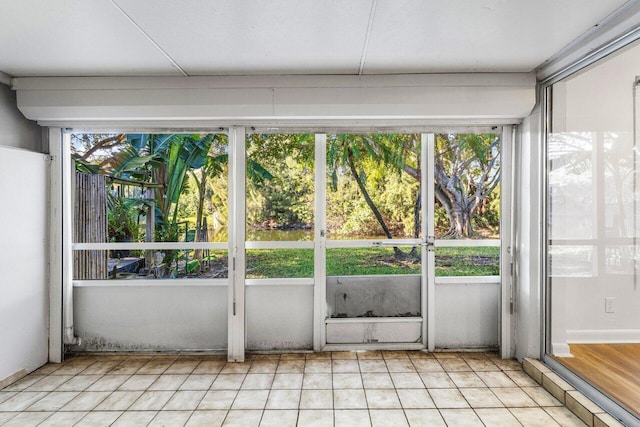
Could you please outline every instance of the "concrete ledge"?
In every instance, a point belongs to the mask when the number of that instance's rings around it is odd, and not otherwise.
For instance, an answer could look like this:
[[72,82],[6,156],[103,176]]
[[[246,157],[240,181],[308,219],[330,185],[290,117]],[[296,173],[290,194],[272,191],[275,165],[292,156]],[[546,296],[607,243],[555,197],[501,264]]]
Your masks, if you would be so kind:
[[595,414],[594,419],[594,427],[624,427],[624,425],[610,415],[606,413],[600,414]]
[[595,414],[600,414],[605,412],[602,409],[592,402],[585,396],[581,393],[577,391],[567,391],[566,396],[566,407],[570,410],[584,422],[589,426],[593,427]]
[[544,372],[543,377],[542,386],[557,399],[564,405],[566,406],[566,392],[575,390],[572,386],[562,379],[556,374],[552,372]]
[[624,425],[610,415],[565,381],[556,374],[549,368],[538,360],[528,358],[523,360],[523,368],[526,373],[559,401],[589,427],[620,427]]
[[539,361],[535,359],[525,358],[523,361],[523,368],[526,373],[539,384],[542,385],[542,374],[546,372],[550,372],[552,371]]

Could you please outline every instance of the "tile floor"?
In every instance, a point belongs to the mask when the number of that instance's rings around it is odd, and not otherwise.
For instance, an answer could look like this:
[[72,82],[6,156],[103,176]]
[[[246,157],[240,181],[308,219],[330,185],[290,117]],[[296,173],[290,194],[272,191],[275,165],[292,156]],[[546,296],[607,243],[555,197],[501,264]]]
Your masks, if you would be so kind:
[[499,359],[495,353],[436,353],[394,351],[332,352],[303,354],[249,355],[245,363],[226,363],[224,356],[188,355],[72,355],[64,364],[48,364],[24,378],[0,390],[0,426],[11,426],[221,426],[431,426],[581,426],[585,425],[525,373],[516,361]]

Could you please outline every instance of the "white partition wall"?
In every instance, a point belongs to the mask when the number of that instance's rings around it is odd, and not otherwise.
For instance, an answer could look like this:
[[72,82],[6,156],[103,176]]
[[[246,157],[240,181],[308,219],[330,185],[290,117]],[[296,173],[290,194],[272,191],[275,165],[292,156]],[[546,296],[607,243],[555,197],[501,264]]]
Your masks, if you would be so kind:
[[227,347],[227,286],[191,286],[187,284],[177,284],[162,286],[145,285],[139,286],[83,286],[74,288],[74,315],[75,333],[80,338],[81,348],[86,351],[224,351]]
[[500,313],[500,276],[488,276],[486,277],[473,277],[453,278],[441,277],[436,279],[435,296],[437,302],[434,315],[435,319],[435,347],[447,349],[456,348],[497,348],[499,343]]
[[314,295],[314,287],[308,285],[263,284],[259,285],[246,286],[247,335],[247,350],[262,351],[309,350],[313,349],[313,331],[314,311],[313,307]]
[[48,351],[48,293],[46,275],[48,258],[47,219],[45,213],[47,209],[48,156],[19,149],[0,146],[0,197],[4,206],[0,211],[0,222],[3,226],[1,232],[3,245],[0,249],[0,269],[4,274],[0,283],[0,384],[5,385],[46,363]]

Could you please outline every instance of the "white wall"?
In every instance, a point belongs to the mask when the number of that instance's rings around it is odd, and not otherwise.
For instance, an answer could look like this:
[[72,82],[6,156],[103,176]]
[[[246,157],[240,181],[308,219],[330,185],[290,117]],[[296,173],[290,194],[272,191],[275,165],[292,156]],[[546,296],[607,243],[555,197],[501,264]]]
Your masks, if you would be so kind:
[[74,288],[74,317],[75,335],[79,337],[82,343],[74,349],[86,351],[154,351],[223,350],[227,348],[227,286],[191,286],[186,283],[177,282],[169,286],[127,285],[117,286],[90,286]]
[[[0,199],[2,203],[0,215],[0,271],[2,275],[0,281],[0,382],[32,371],[46,363],[48,354],[48,297],[46,276],[47,262],[47,197],[48,163],[45,155],[14,148],[0,147]],[[21,140],[15,132],[22,124],[11,129],[8,139],[17,144]],[[0,125],[0,138],[5,129]],[[2,122],[8,122],[5,115]]]
[[301,285],[253,285],[246,287],[245,292],[246,310],[246,350],[308,350],[313,349],[314,286]]
[[495,282],[473,283],[473,278],[468,278],[467,283],[447,283],[446,277],[436,278],[435,295],[435,347],[448,349],[457,348],[489,348],[498,347],[500,326],[500,278],[494,276]]
[[420,317],[421,305],[421,275],[381,275],[379,276],[327,276],[326,296],[328,316],[333,317],[337,315],[341,315],[351,318],[364,317],[368,311],[371,315],[379,317],[388,317],[405,316],[409,313],[416,317]]

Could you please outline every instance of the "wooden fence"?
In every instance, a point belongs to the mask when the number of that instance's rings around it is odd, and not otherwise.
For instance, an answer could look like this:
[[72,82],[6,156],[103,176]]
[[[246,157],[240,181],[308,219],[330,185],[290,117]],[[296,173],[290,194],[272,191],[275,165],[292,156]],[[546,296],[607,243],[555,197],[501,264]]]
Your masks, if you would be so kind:
[[[85,243],[106,243],[108,239],[107,204],[107,187],[105,175],[87,174],[76,171],[75,179],[74,224],[74,242]],[[108,256],[106,250],[83,250],[74,252],[74,280],[108,279]]]

